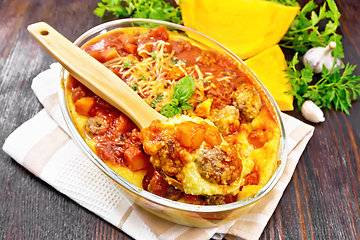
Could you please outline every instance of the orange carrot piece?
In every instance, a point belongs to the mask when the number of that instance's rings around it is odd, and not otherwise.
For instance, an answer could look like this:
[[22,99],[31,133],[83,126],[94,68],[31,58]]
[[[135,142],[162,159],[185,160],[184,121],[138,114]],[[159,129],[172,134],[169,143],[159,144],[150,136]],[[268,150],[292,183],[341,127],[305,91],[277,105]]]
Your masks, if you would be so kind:
[[207,123],[205,123],[203,124],[206,129],[205,137],[204,140],[212,147],[217,146],[215,145],[220,145],[222,141],[221,135],[217,128],[216,127],[211,125]]
[[94,106],[95,104],[95,99],[91,97],[86,97],[78,99],[75,103],[75,109],[77,113],[81,115],[88,116],[89,114],[89,113]]
[[97,51],[93,51],[89,52],[89,55],[96,59],[97,60],[102,63],[105,62],[104,55],[103,57],[103,52],[98,50]]
[[116,118],[114,122],[115,132],[120,134],[124,133],[129,132],[135,127],[132,122],[131,122],[129,118],[127,118],[124,114],[120,114],[119,117]]
[[134,54],[136,52],[137,48],[138,47],[134,44],[130,43],[123,43],[122,45],[122,49],[131,54]]
[[176,138],[179,142],[181,146],[190,148],[191,149],[195,149],[199,147],[203,141],[204,139],[205,131],[205,127],[199,124],[190,121],[188,122],[184,122],[179,124],[176,129]]
[[89,52],[90,56],[91,56],[96,59],[100,62],[103,63],[116,58],[119,58],[120,56],[116,49],[117,48],[107,48],[109,49],[102,50],[98,50]]
[[124,158],[125,162],[128,166],[131,171],[136,171],[141,170],[147,168],[148,164],[148,160],[145,155],[140,149],[133,146],[130,146],[129,148],[125,150],[124,154]]
[[169,79],[179,79],[185,76],[185,73],[178,67],[180,66],[175,66],[175,68],[174,66],[170,72],[169,72],[167,76],[168,76]]
[[116,49],[117,48],[108,48],[110,49],[106,49],[103,54],[104,54],[104,58],[105,62],[116,58],[119,58],[120,56]]

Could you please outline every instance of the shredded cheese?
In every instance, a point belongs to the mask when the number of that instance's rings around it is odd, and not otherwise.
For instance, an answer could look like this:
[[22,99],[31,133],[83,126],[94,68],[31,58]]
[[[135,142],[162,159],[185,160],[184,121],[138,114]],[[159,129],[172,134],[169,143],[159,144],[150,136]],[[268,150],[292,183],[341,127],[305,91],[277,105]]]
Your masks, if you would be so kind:
[[[169,53],[165,51],[165,47],[171,43],[159,40],[158,41],[145,43],[138,46],[138,55],[143,58],[140,60],[132,54],[127,56],[117,58],[104,63],[105,66],[118,73],[119,77],[129,85],[130,87],[136,85],[137,93],[150,105],[159,94],[162,94],[162,99],[154,104],[154,110],[161,111],[162,106],[169,103],[172,97],[172,94],[174,87],[179,79],[169,77],[170,73],[176,68],[185,76],[191,75],[199,81],[195,81],[195,90],[193,96],[189,101],[190,103],[202,101],[204,100],[204,81],[209,80],[213,78],[212,74],[204,74],[197,65],[189,67],[186,66],[183,61],[174,61],[174,51]],[[131,61],[132,63],[129,68],[124,68],[125,61]],[[148,51],[152,48],[152,52]]]

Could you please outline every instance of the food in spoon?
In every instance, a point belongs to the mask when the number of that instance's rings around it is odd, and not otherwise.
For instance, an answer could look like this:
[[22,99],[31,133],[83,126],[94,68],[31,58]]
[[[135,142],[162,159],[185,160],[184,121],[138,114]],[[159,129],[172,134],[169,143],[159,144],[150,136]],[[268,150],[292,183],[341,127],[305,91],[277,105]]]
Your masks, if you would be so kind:
[[186,194],[195,195],[220,195],[236,193],[239,191],[241,182],[242,162],[238,152],[232,144],[228,144],[222,137],[218,130],[211,121],[196,117],[191,117],[184,115],[178,115],[163,122],[155,120],[149,127],[142,130],[140,136],[145,152],[151,156],[150,160],[156,171],[165,174],[167,182],[180,190]]
[[252,196],[266,184],[277,167],[277,154],[281,132],[274,108],[265,93],[252,76],[244,67],[229,56],[211,49],[183,35],[168,31],[163,25],[153,29],[134,27],[114,30],[93,39],[83,46],[83,50],[95,58],[118,76],[153,108],[170,118],[165,122],[155,121],[148,127],[141,130],[122,113],[93,93],[71,76],[66,81],[66,91],[70,113],[78,130],[92,150],[117,173],[130,182],[154,194],[173,200],[193,204],[206,205],[216,205],[229,203]]

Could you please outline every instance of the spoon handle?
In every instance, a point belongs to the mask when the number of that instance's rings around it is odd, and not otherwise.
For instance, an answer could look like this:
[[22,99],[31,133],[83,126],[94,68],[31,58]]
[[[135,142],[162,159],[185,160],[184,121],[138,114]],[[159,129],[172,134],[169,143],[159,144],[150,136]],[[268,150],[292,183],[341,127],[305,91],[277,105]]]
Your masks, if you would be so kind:
[[50,26],[42,21],[28,26],[28,30],[35,39],[62,65],[69,73],[93,92],[125,114],[141,129],[149,126],[152,121],[156,119],[165,120],[166,118],[153,109],[125,83],[117,76],[95,59],[79,48]]

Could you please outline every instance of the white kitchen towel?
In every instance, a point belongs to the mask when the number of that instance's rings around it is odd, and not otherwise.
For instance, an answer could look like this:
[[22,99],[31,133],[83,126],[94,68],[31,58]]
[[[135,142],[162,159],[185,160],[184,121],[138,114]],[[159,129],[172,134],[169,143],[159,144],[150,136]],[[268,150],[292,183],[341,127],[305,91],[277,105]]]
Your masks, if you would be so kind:
[[3,150],[19,163],[35,175],[82,206],[96,214],[136,239],[144,239],[185,240],[190,239],[206,240],[211,238],[218,239],[224,236],[229,239],[243,239],[254,240],[260,237],[267,223],[274,211],[286,187],[290,180],[299,159],[314,131],[313,127],[285,114],[282,114],[287,135],[287,149],[288,157],[286,166],[283,174],[276,186],[247,213],[235,221],[220,227],[206,229],[189,227],[173,223],[155,216],[136,206],[123,195],[123,191],[119,185],[105,174],[88,159],[71,138],[62,116],[59,105],[57,93],[60,82],[59,74],[61,67],[58,63],[53,63],[49,69],[39,74],[33,81],[32,88],[44,108],[36,116],[24,123],[18,128],[6,139]]

